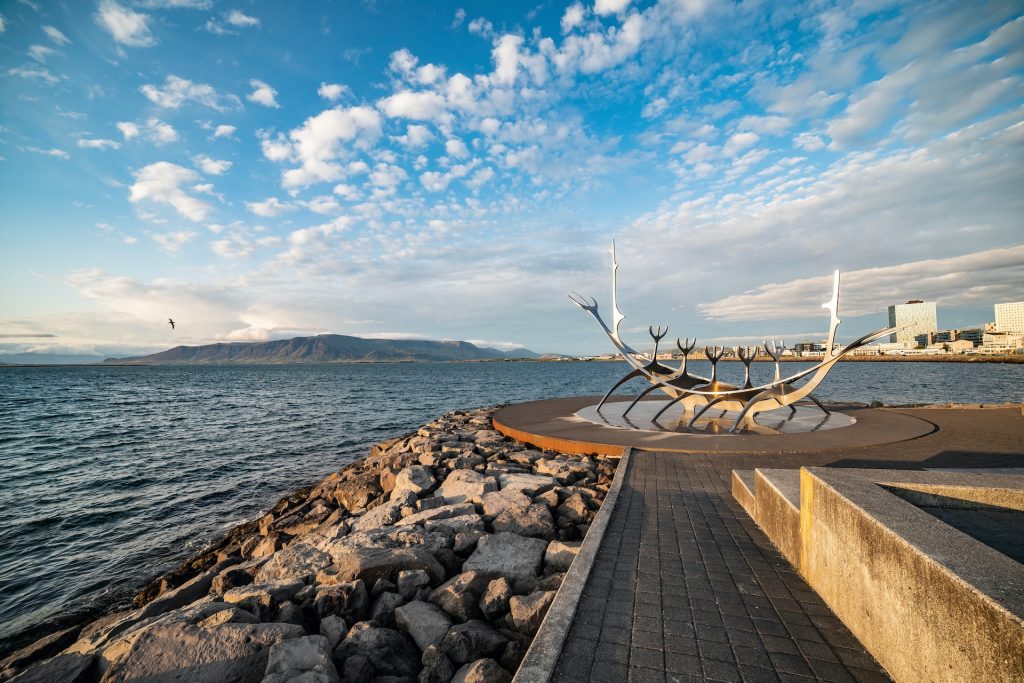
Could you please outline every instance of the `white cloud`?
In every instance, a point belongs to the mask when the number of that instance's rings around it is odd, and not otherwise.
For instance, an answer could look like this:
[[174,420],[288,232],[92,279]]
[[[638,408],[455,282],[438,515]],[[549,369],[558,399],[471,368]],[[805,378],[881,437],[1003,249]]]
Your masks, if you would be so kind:
[[109,32],[117,43],[131,47],[149,47],[155,45],[157,41],[151,33],[148,25],[149,15],[131,10],[120,5],[112,0],[101,0],[95,18],[97,23]]
[[4,15],[0,14],[0,34],[4,33],[6,30],[7,24],[6,19]]
[[759,138],[758,134],[748,132],[733,134],[727,141],[723,148],[723,154],[727,156],[734,156],[744,149],[758,142]]
[[378,101],[378,105],[388,118],[405,118],[424,121],[439,120],[446,118],[447,111],[445,98],[435,92],[427,91],[414,91],[404,90]]
[[577,2],[566,9],[560,21],[561,29],[563,34],[567,34],[577,27],[582,25],[587,11],[583,5]]
[[348,86],[340,84],[321,82],[317,92],[319,96],[332,102],[336,101],[346,94],[350,92]]
[[267,83],[257,79],[250,80],[250,85],[254,88],[253,92],[246,96],[247,100],[269,108],[279,108],[280,106],[276,100],[277,91]]
[[65,34],[55,27],[47,25],[43,25],[42,29],[47,36],[55,43],[62,46],[70,44],[71,40],[67,38]]
[[116,126],[123,136],[125,141],[132,139],[138,136],[140,132],[138,127],[135,123],[129,122],[117,122]]
[[209,84],[197,83],[175,75],[168,75],[163,87],[147,84],[140,87],[140,92],[151,101],[161,107],[175,109],[179,108],[188,101],[193,101],[218,111],[222,111],[240,106],[238,99],[235,95],[221,95]]
[[404,169],[399,166],[381,163],[376,165],[370,176],[371,181],[375,187],[389,189],[393,189],[408,177]]
[[77,146],[81,148],[100,149],[117,149],[122,145],[114,140],[106,139],[79,139],[77,142]]
[[347,143],[357,149],[369,150],[381,134],[381,117],[375,110],[364,106],[347,108],[338,107],[324,111],[306,120],[303,125],[289,132],[287,138],[265,139],[261,143],[264,155],[269,159],[276,161],[292,160],[301,163],[300,167],[285,171],[282,178],[285,187],[302,187],[318,182],[338,181],[345,176],[346,170],[337,160],[351,151],[342,144]]
[[186,244],[197,236],[196,232],[188,230],[184,230],[165,233],[152,233],[150,236],[163,250],[169,253],[176,253]]
[[49,85],[54,85],[61,80],[46,69],[41,67],[14,67],[8,69],[6,74],[32,80],[40,80],[45,82]]
[[234,126],[226,124],[220,124],[214,129],[213,138],[230,137],[236,132],[237,128]]
[[193,158],[193,161],[204,174],[211,175],[221,175],[230,169],[233,164],[229,161],[215,159],[205,155],[201,155]]
[[766,116],[759,116],[749,115],[741,117],[736,126],[741,131],[751,131],[763,135],[779,135],[783,133],[792,126],[792,121],[786,117],[772,115]]
[[194,184],[201,179],[197,172],[168,162],[159,162],[145,166],[134,173],[135,181],[130,189],[129,201],[136,203],[143,201],[149,201],[170,206],[188,220],[199,222],[204,220],[211,209],[211,205],[186,193],[181,186]]
[[45,149],[32,146],[20,148],[24,151],[32,153],[66,160],[70,158],[70,155],[64,150],[57,148]]
[[823,149],[826,145],[820,136],[811,133],[803,132],[796,136],[793,141],[796,146],[807,151],[811,152]]
[[438,172],[432,171],[421,174],[420,181],[423,187],[430,192],[439,192],[444,190],[448,187],[450,180],[450,175]]
[[446,140],[445,147],[446,153],[450,156],[457,158],[465,158],[469,156],[469,151],[463,141],[458,139],[452,139]]
[[342,208],[336,199],[328,195],[316,197],[306,202],[306,206],[309,210],[319,214],[328,215],[339,213]]
[[257,26],[260,24],[260,20],[255,17],[249,16],[236,9],[229,12],[225,19],[227,22],[233,26],[241,28]]
[[145,125],[146,137],[153,142],[157,144],[164,144],[177,141],[179,136],[177,132],[171,125],[159,120],[155,118],[149,118]]
[[27,52],[29,57],[41,63],[45,63],[46,59],[51,55],[56,54],[56,50],[47,46],[39,45],[31,45]]
[[224,258],[231,259],[239,259],[247,257],[254,251],[254,247],[251,242],[238,235],[235,235],[228,239],[216,240],[210,243],[211,250],[216,254]]
[[485,167],[476,171],[470,178],[465,181],[466,185],[475,190],[481,187],[492,180],[495,176],[494,170],[490,167]]
[[626,9],[630,3],[630,0],[596,0],[594,6],[594,12],[598,15],[604,15],[620,13]]
[[348,184],[338,184],[333,188],[333,192],[339,196],[347,200],[352,201],[358,200],[360,196],[359,190],[354,185]]
[[258,202],[246,202],[246,206],[249,211],[257,216],[272,218],[297,209],[294,204],[282,202],[275,197],[270,197],[265,200]]
[[395,136],[394,140],[405,147],[412,149],[420,148],[428,144],[434,137],[427,126],[416,124],[410,124],[407,128],[405,136]]

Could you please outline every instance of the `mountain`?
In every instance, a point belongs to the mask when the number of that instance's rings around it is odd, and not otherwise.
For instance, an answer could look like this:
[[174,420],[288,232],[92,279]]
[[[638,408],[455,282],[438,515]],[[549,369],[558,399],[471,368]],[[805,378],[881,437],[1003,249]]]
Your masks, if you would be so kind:
[[465,341],[444,341],[367,339],[343,335],[328,334],[277,341],[220,343],[197,346],[179,346],[154,354],[139,357],[106,359],[103,363],[140,364],[302,363],[409,361],[450,361],[537,358],[541,355],[524,348],[506,352],[491,348],[482,348]]

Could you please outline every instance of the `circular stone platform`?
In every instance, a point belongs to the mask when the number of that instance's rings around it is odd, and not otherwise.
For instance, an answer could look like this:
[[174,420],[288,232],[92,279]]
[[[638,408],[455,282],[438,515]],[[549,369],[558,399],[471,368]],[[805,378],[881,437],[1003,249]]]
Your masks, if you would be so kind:
[[[813,408],[798,408],[803,429],[793,432],[775,429],[774,433],[680,433],[670,428],[678,422],[678,415],[668,412],[659,421],[665,428],[654,428],[649,419],[665,402],[657,400],[642,401],[627,417],[634,424],[616,424],[630,400],[607,401],[599,417],[594,408],[601,398],[593,396],[542,400],[511,405],[497,410],[493,419],[495,428],[508,436],[541,447],[570,453],[620,455],[628,447],[662,451],[702,453],[787,453],[882,445],[917,438],[933,432],[936,428],[933,422],[886,409],[874,409],[854,404],[828,405],[834,416],[829,420],[838,428],[807,430],[806,423],[814,419]],[[757,420],[763,426],[770,426],[786,419],[789,410],[762,413]],[[816,417],[822,422],[826,416],[818,410]],[[712,409],[711,414],[717,418],[721,412]],[[658,405],[658,409],[646,407],[645,403]]]
[[[666,410],[661,416],[656,417],[665,407],[669,399],[640,401],[628,414],[624,414],[630,403],[623,401],[605,404],[599,411],[596,403],[580,409],[575,415],[598,425],[660,433],[665,432],[689,434],[728,434],[739,412],[710,409],[694,422],[693,426],[688,426],[692,413],[684,415],[682,406],[677,403]],[[848,413],[842,412],[825,413],[815,405],[795,405],[795,413],[786,408],[757,414],[752,419],[748,416],[733,435],[754,434],[792,434],[822,431],[853,426],[857,419]]]

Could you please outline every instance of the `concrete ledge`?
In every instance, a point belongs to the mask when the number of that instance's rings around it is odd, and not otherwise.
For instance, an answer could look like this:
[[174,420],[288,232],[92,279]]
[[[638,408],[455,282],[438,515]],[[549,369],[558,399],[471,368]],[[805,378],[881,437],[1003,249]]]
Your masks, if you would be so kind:
[[781,553],[793,566],[799,566],[801,542],[800,535],[800,471],[793,469],[760,469],[755,469],[755,520]]
[[756,521],[756,500],[754,492],[755,486],[755,474],[754,470],[732,470],[732,484],[731,491],[733,496],[749,516]]
[[579,603],[623,485],[631,465],[631,448],[623,452],[610,488],[586,535],[578,553],[566,574],[547,613],[513,679],[513,683],[548,683],[558,662],[566,638],[573,622]]
[[[1024,477],[953,473],[827,468],[801,469],[800,570],[804,578],[896,681],[1024,681],[1024,565],[945,523],[908,500],[894,494],[891,489],[944,491],[941,495],[965,500],[965,489],[975,498],[1010,500],[1024,505]],[[984,494],[986,489],[998,489],[998,494]]]

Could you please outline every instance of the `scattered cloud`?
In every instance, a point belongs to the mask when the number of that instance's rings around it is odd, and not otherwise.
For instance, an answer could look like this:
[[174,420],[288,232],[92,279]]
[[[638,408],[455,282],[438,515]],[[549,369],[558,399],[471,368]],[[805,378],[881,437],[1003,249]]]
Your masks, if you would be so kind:
[[262,201],[254,202],[246,202],[246,206],[249,211],[257,216],[272,218],[297,209],[297,207],[293,204],[281,201],[275,197],[270,197]]
[[200,170],[202,172],[207,175],[221,175],[229,170],[233,164],[229,161],[215,159],[205,155],[193,157],[193,161]]
[[187,102],[192,101],[218,111],[226,111],[240,106],[238,99],[235,95],[221,95],[209,84],[197,83],[175,75],[168,75],[165,80],[163,87],[150,84],[146,84],[140,87],[140,92],[155,104],[163,108],[178,109]]
[[230,137],[235,133],[237,129],[235,126],[226,124],[220,124],[215,127],[213,134],[213,138]]
[[152,233],[150,236],[163,250],[169,253],[175,253],[181,250],[183,246],[195,238],[198,234],[194,231],[182,230],[165,233]]
[[57,53],[57,51],[47,46],[39,45],[31,45],[28,50],[27,53],[29,57],[41,63],[45,63],[46,59],[50,56]]
[[70,44],[71,42],[64,33],[55,27],[48,25],[45,25],[41,27],[43,31],[56,45],[63,46]]
[[60,78],[55,76],[45,68],[29,66],[30,67],[13,67],[8,69],[6,73],[9,75],[27,79],[43,81],[49,85],[54,85],[60,82]]
[[321,82],[320,86],[317,91],[319,96],[332,102],[335,102],[343,96],[350,93],[348,86],[341,84]]
[[235,9],[230,11],[225,18],[225,21],[231,25],[237,27],[242,28],[258,26],[261,22],[258,18],[251,16],[245,14],[239,10]]
[[131,10],[119,4],[113,0],[101,0],[95,18],[97,23],[103,28],[108,31],[117,43],[130,47],[150,47],[158,43],[149,28],[149,15]]
[[147,165],[134,173],[135,180],[130,189],[129,201],[136,203],[147,201],[169,206],[187,219],[196,222],[202,222],[213,208],[210,204],[192,196],[182,189],[183,185],[191,186],[200,180],[199,173],[169,162],[163,161]]
[[81,148],[96,149],[117,149],[122,145],[119,142],[108,139],[83,139],[85,138],[77,140],[77,146]]
[[66,160],[70,158],[70,155],[62,149],[56,148],[45,149],[33,146],[21,147],[22,150],[30,153],[62,159]]
[[116,126],[123,136],[125,141],[130,140],[138,136],[140,132],[137,124],[130,122],[117,122]]
[[254,88],[253,92],[246,96],[247,100],[269,108],[279,108],[280,106],[276,100],[277,91],[267,83],[256,79],[250,80],[250,85]]

